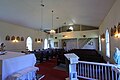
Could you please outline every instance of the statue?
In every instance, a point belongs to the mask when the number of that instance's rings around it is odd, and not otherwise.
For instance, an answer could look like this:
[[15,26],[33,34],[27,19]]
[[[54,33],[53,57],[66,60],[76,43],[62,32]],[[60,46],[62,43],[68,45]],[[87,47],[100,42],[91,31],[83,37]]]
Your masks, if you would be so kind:
[[[116,64],[117,64],[117,68],[119,68],[120,70],[120,51],[117,47],[113,56],[113,58]],[[120,80],[120,76],[118,76],[118,80]]]
[[4,43],[1,43],[0,47],[0,51],[4,51],[5,46]]
[[120,51],[117,47],[113,56],[113,58],[116,64],[119,65],[120,65]]

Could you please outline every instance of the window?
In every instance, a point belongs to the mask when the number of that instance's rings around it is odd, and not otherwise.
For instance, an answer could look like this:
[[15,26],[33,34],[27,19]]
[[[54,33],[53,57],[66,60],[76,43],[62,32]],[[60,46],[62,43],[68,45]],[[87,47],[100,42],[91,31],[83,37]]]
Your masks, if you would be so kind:
[[105,38],[106,42],[106,56],[110,58],[110,49],[109,36],[109,32],[107,28],[105,36],[106,40]]
[[44,49],[47,49],[48,47],[48,42],[46,38],[44,41]]
[[102,47],[101,46],[101,38],[99,34],[99,50],[100,52]]
[[31,51],[32,51],[32,38],[30,37],[28,37],[26,41],[26,48]]
[[73,27],[71,26],[70,25],[69,30],[73,31]]

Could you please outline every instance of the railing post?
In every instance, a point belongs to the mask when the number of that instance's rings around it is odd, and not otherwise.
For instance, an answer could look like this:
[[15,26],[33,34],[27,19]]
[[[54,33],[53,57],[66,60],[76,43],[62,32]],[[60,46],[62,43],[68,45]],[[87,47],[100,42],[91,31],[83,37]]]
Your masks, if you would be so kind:
[[115,80],[120,80],[120,65],[116,65],[112,68],[113,70],[113,72],[114,70],[117,75],[114,75],[118,77],[116,77],[117,79]]
[[68,53],[70,54],[65,54],[65,56],[69,61],[70,62],[69,65],[69,80],[78,80],[77,77],[76,65],[78,62],[79,57],[75,54],[73,53]]

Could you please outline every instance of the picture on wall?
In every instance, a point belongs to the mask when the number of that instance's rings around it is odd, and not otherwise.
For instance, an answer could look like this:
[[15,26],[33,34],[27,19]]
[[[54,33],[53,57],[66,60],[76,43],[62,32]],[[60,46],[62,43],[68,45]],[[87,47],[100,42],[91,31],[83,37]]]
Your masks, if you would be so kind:
[[5,40],[9,41],[10,40],[10,36],[8,34],[5,38]]
[[54,47],[58,47],[58,42],[54,42]]

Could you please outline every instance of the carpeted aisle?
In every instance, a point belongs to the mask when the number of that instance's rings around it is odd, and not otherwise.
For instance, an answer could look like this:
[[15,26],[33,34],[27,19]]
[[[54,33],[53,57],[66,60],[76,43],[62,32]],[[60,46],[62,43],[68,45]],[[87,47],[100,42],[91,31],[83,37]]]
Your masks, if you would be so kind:
[[54,69],[54,68],[56,65],[56,59],[54,59],[44,62],[41,63],[36,65],[38,67],[39,67],[40,70],[36,73],[41,74],[42,74],[46,76],[42,79],[40,80],[65,80],[66,77],[68,77],[67,72],[60,70]]

